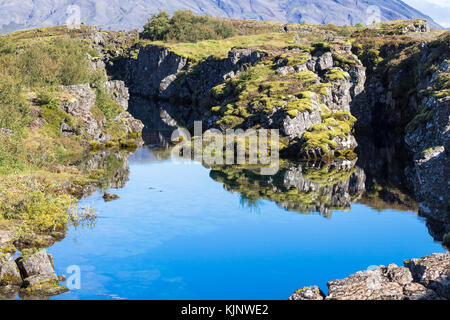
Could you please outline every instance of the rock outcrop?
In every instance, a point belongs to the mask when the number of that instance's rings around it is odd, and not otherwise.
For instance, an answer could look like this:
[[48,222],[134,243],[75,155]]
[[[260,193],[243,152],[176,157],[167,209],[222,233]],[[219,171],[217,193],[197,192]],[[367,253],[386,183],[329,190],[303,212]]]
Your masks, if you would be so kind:
[[419,259],[413,259],[409,261],[405,261],[405,267],[400,267],[394,264],[387,266],[380,266],[373,270],[361,271],[351,275],[344,279],[333,280],[327,283],[328,289],[328,296],[322,295],[320,291],[317,287],[308,287],[296,291],[289,299],[294,300],[347,300],[450,300],[450,252],[439,254],[435,254]]
[[58,295],[69,290],[65,287],[58,284],[65,280],[64,276],[57,276],[54,271],[52,256],[48,254],[45,249],[38,252],[22,256],[14,260],[10,253],[0,257],[0,299],[14,299],[19,294],[30,295],[44,297]]
[[[100,144],[106,144],[112,140],[111,134],[106,133],[107,121],[104,115],[96,110],[96,94],[89,84],[79,85],[65,86],[60,88],[64,93],[64,97],[60,107],[63,111],[74,117],[78,121],[74,122],[69,122],[65,118],[60,124],[60,131],[63,136],[86,135],[94,142]],[[123,110],[114,120],[119,125],[123,127],[125,135],[133,134],[137,135],[141,133],[143,125],[139,120],[135,119],[127,112],[129,96],[128,90],[122,81],[109,81],[104,84],[107,89],[107,91]]]
[[[195,121],[202,121],[204,130],[217,128],[223,131],[238,124],[240,128],[246,129],[255,127],[275,129],[281,129],[281,133],[287,137],[292,148],[283,155],[309,158],[333,157],[336,150],[344,153],[357,147],[357,143],[351,132],[353,119],[341,117],[337,120],[348,122],[343,126],[330,120],[333,125],[324,127],[330,137],[327,145],[318,146],[307,151],[303,150],[303,134],[313,126],[324,122],[336,112],[350,112],[354,98],[359,95],[364,88],[365,78],[365,68],[352,52],[350,43],[340,44],[336,43],[331,47],[321,47],[319,43],[312,53],[296,47],[265,51],[260,48],[242,49],[233,48],[225,59],[210,57],[200,61],[194,61],[163,46],[149,45],[140,48],[136,56],[121,56],[106,61],[107,71],[112,78],[123,80],[130,89],[130,111],[134,117],[144,121],[146,131],[155,130],[165,130],[172,131],[180,126],[190,129]],[[261,82],[260,92],[268,90],[267,96],[256,97],[245,103],[252,104],[263,103],[261,107],[252,106],[238,107],[233,105],[243,87],[231,88],[232,80],[245,73],[268,65],[275,62],[277,78],[267,80],[269,89],[264,89],[265,81]],[[297,92],[282,94],[270,94],[271,82],[275,88],[283,85],[283,81],[293,89],[297,88]],[[334,134],[333,126],[347,128],[345,133]],[[323,106],[331,113],[322,116]],[[315,92],[308,91],[314,87]],[[229,111],[222,111],[226,107]]]
[[[450,216],[448,212],[449,194],[447,167],[449,167],[448,158],[450,119],[450,102],[448,82],[450,75],[450,54],[448,50],[450,38],[448,33],[442,35],[439,39],[431,42],[415,41],[400,46],[388,41],[383,48],[386,51],[377,58],[379,63],[375,63],[359,52],[361,59],[366,59],[368,69],[365,90],[357,97],[358,103],[353,104],[351,112],[358,120],[355,125],[358,135],[372,135],[378,132],[387,132],[397,140],[400,138],[404,154],[403,159],[405,185],[411,190],[419,204],[419,214],[428,218],[427,223],[434,238],[441,241],[446,233],[450,233]],[[427,32],[427,24],[417,24],[399,25],[393,34],[401,34],[411,32]],[[381,66],[379,61],[383,61],[385,65]]]

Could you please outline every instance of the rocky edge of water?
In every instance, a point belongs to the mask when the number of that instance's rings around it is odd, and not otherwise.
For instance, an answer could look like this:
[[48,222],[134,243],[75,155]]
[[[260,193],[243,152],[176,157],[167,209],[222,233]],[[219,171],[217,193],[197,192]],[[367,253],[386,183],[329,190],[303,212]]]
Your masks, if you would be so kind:
[[47,250],[42,250],[35,253],[22,256],[16,259],[10,254],[5,254],[0,257],[0,299],[15,299],[18,293],[22,298],[40,298],[54,296],[69,291],[66,287],[58,285],[60,282],[65,281],[65,276],[57,276],[54,271],[53,260],[52,256],[45,251]]
[[298,290],[289,297],[289,300],[446,300],[450,299],[450,252],[444,253],[437,253],[418,259],[413,259],[404,261],[404,268],[393,264],[386,266],[379,266],[373,270],[361,271],[351,275],[347,278],[334,280],[327,283],[328,289],[328,295],[326,295],[316,286],[306,287]]

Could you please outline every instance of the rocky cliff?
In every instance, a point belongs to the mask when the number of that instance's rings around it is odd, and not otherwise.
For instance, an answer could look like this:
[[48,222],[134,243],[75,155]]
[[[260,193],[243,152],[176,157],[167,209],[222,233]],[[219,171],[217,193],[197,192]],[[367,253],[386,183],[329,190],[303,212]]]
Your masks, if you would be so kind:
[[[327,159],[339,156],[350,156],[360,141],[390,136],[391,149],[402,149],[394,153],[402,158],[400,171],[407,167],[400,183],[415,194],[420,204],[420,213],[441,223],[441,231],[433,231],[434,236],[441,240],[448,231],[448,188],[445,182],[446,154],[448,139],[448,33],[437,38],[429,33],[428,25],[421,20],[402,23],[386,23],[381,30],[371,29],[357,30],[350,41],[332,31],[312,30],[310,26],[289,26],[285,31],[293,37],[283,38],[284,46],[270,44],[231,49],[225,57],[206,56],[199,60],[180,52],[177,46],[172,47],[151,44],[133,48],[135,55],[107,58],[108,73],[116,79],[123,79],[131,91],[130,112],[146,124],[146,129],[172,130],[179,126],[191,128],[194,120],[202,120],[204,129],[213,128],[224,130],[231,128],[270,128],[281,129],[281,156],[297,159]],[[357,140],[352,130],[353,124],[356,128]],[[311,34],[319,35],[312,41]]]
[[162,46],[148,45],[140,48],[137,56],[112,59],[107,64],[108,72],[113,78],[124,80],[131,93],[130,110],[134,116],[144,122],[148,130],[172,130],[179,126],[191,128],[194,121],[202,121],[204,129],[215,128],[222,130],[233,128],[245,129],[258,127],[280,129],[285,145],[284,155],[289,157],[320,158],[334,158],[337,152],[342,154],[353,150],[358,145],[351,131],[355,119],[349,114],[354,97],[360,94],[364,87],[366,69],[351,51],[351,44],[337,41],[331,44],[317,43],[307,46],[296,44],[282,48],[272,48],[259,47],[244,49],[233,48],[224,59],[211,57],[196,61]]
[[[449,80],[450,74],[448,64],[450,54],[449,47],[449,33],[442,35],[439,39],[431,41],[418,40],[407,38],[388,41],[381,45],[378,39],[372,38],[361,43],[354,51],[365,63],[368,69],[365,89],[357,98],[360,102],[353,104],[352,113],[358,118],[356,128],[359,135],[372,135],[379,131],[399,139],[404,153],[405,173],[405,181],[409,189],[413,191],[419,204],[419,213],[434,220],[434,225],[442,225],[439,232],[435,227],[434,236],[441,241],[444,234],[449,232],[448,193],[448,174],[444,173],[448,166],[449,96]],[[365,51],[368,45],[373,46],[372,52]]]

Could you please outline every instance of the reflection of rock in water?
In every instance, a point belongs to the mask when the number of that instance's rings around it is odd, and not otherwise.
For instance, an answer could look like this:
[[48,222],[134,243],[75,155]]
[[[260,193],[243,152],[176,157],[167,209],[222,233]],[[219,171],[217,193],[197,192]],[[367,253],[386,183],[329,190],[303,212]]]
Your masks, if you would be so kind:
[[313,201],[302,204],[290,203],[291,202],[282,205],[289,209],[299,209],[303,212],[312,212],[317,211],[326,216],[331,216],[331,209],[348,209],[353,201],[365,192],[365,173],[359,168],[354,167],[355,161],[341,160],[343,161],[336,161],[330,164],[324,164],[317,166],[310,167],[306,165],[291,168],[285,173],[284,182],[284,187],[289,190],[297,189],[299,194],[305,194],[310,196],[306,199]]
[[137,150],[129,157],[129,161],[136,163],[148,163],[162,161],[167,160],[171,158],[171,153],[172,149],[165,147],[151,147],[145,146]]
[[82,164],[83,169],[86,171],[99,171],[99,173],[102,177],[99,181],[83,184],[80,194],[83,198],[91,195],[99,188],[102,190],[106,190],[111,188],[118,189],[124,187],[129,178],[129,163],[128,159],[130,152],[122,150],[103,150],[98,152],[90,154]]
[[289,210],[305,213],[318,212],[326,216],[331,216],[331,210],[337,209],[342,210],[350,208],[350,204],[365,192],[365,176],[362,170],[354,166],[355,161],[337,160],[331,163],[325,164],[324,163],[311,165],[306,163],[298,164],[289,164],[280,169],[275,176],[261,176],[250,168],[228,167],[216,167],[211,172],[211,177],[215,180],[224,183],[225,189],[234,192],[239,192],[247,204],[253,204],[259,199],[273,200],[279,205]]
[[173,132],[176,128],[172,130],[148,130],[144,132],[142,136],[146,144],[150,146],[155,146],[167,148],[171,145],[171,137]]
[[407,186],[405,174],[405,167],[410,161],[408,154],[404,148],[400,137],[396,136],[385,136],[379,134],[373,137],[361,136],[358,137],[359,145],[359,152],[360,156],[358,160],[357,165],[363,168],[367,178],[366,185],[366,193],[360,202],[370,206],[378,210],[382,210],[388,208],[405,211],[418,211],[418,206],[416,201]]

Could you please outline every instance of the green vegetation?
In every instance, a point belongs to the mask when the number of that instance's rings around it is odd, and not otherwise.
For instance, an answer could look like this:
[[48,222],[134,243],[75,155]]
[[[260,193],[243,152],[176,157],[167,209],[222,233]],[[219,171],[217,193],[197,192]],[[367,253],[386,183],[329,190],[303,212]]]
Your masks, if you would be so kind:
[[143,36],[151,41],[186,42],[195,42],[204,40],[219,39],[229,38],[235,34],[231,24],[221,20],[212,18],[208,16],[202,16],[194,15],[190,10],[177,10],[170,19],[168,12],[163,11],[152,16],[144,27]]
[[432,119],[433,115],[433,111],[425,106],[422,106],[419,110],[419,111],[413,119],[408,124],[405,129],[406,133],[411,133],[418,127],[422,124]]
[[[68,219],[68,209],[76,204],[76,199],[67,185],[77,179],[82,180],[91,173],[72,164],[83,159],[90,147],[90,135],[85,132],[84,125],[81,120],[64,111],[63,104],[75,104],[78,97],[64,90],[61,86],[94,83],[97,90],[96,106],[92,108],[91,113],[98,122],[106,121],[105,133],[118,140],[117,144],[131,144],[126,135],[126,128],[114,119],[123,111],[107,92],[102,84],[105,80],[101,73],[93,71],[88,56],[94,57],[98,54],[84,41],[77,39],[86,29],[74,34],[65,28],[53,27],[54,28],[30,30],[0,36],[0,69],[2,73],[0,80],[0,147],[0,221],[15,221],[17,236],[26,238],[36,235],[65,230]],[[74,135],[63,135],[60,128],[63,123],[77,129]],[[109,171],[105,171],[90,182],[97,183],[107,179]]]
[[328,72],[327,70],[326,76],[330,81],[343,80],[349,79],[349,77],[350,77],[348,73],[339,68],[335,67],[336,68],[331,68]]
[[337,145],[336,138],[346,139],[351,132],[353,124],[356,120],[348,111],[338,111],[331,114],[322,106],[322,115],[330,115],[330,117],[325,118],[323,122],[312,126],[308,130],[302,137],[303,143],[302,147],[306,150],[313,150],[320,149],[323,154],[325,155],[336,149]]
[[269,33],[250,35],[239,35],[221,40],[206,40],[195,42],[177,42],[151,41],[141,40],[139,45],[143,46],[147,44],[153,44],[169,48],[170,50],[179,55],[184,56],[190,59],[194,62],[199,62],[209,57],[220,58],[226,58],[228,53],[232,48],[246,48],[259,47],[262,51],[265,48],[278,48],[280,49],[286,46],[286,44],[293,43],[294,35],[289,33],[285,33],[273,32],[274,33]]

